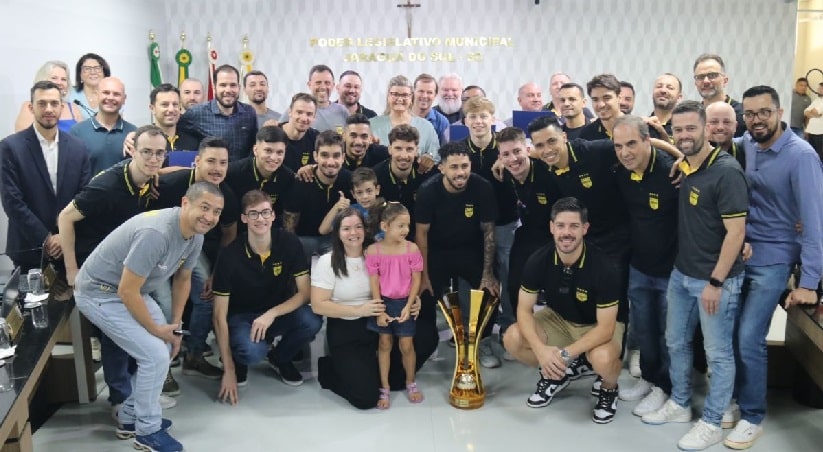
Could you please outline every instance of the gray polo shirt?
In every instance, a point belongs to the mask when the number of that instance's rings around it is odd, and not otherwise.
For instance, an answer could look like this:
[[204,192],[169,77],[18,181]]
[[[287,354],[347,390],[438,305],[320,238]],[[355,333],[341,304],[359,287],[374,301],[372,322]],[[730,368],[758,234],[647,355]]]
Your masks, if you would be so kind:
[[[749,203],[748,194],[748,187],[744,173],[734,157],[716,147],[698,169],[685,177],[680,188],[678,206],[678,252],[674,265],[680,272],[689,277],[708,281],[717,262],[726,231],[722,220],[747,216]],[[727,277],[738,276],[744,267],[739,253]]]
[[807,94],[802,96],[795,91],[792,91],[792,99],[790,119],[790,127],[803,129],[805,125],[805,121],[804,110],[811,105],[812,101],[811,97]]
[[146,212],[133,217],[111,232],[95,249],[82,266],[76,278],[75,291],[91,298],[96,298],[102,301],[120,301],[116,296],[124,267],[147,280],[140,289],[141,294],[153,292],[163,282],[168,280],[179,268],[192,269],[197,261],[203,242],[203,236],[198,234],[187,240],[183,238],[180,228],[181,207]]
[[278,121],[282,114],[271,109],[267,109],[266,113],[262,114],[257,114],[257,124],[258,130],[263,127],[263,124],[267,121],[271,119]]
[[[317,108],[316,113],[316,117],[311,127],[321,132],[328,130],[333,130],[342,135],[349,114],[347,109],[339,103],[330,103],[329,107],[321,108]],[[281,115],[280,122],[287,122],[289,119],[288,114],[288,110]]]

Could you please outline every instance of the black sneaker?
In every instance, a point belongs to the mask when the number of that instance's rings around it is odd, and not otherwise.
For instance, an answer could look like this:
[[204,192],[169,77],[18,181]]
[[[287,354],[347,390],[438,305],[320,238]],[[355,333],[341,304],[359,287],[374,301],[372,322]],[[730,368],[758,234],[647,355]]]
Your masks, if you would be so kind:
[[571,383],[567,375],[560,380],[545,379],[541,376],[540,380],[538,381],[536,390],[527,400],[527,406],[534,408],[538,408],[548,406],[551,402],[554,396]]
[[286,363],[277,364],[271,359],[272,355],[270,353],[268,361],[272,368],[285,384],[292,386],[298,386],[303,384],[304,380],[301,374],[294,364],[290,361]]
[[575,381],[581,378],[592,376],[596,375],[591,365],[586,358],[585,355],[581,355],[573,361],[566,369],[566,375],[570,381]]
[[243,387],[247,386],[248,382],[248,366],[235,363],[235,373],[237,385],[239,387]]
[[170,369],[169,371],[163,385],[161,393],[166,396],[171,397],[177,396],[181,394],[181,391],[179,385],[174,378]]
[[616,387],[612,389],[601,388],[599,394],[597,403],[593,411],[592,419],[595,423],[602,424],[609,423],[614,420],[617,408],[618,388]]
[[602,377],[598,376],[597,377],[592,384],[591,391],[591,395],[595,397],[599,397],[601,388],[602,386]]
[[195,376],[200,376],[208,379],[217,380],[222,378],[223,374],[223,370],[209,363],[203,356],[195,357],[191,354],[187,354],[182,363],[182,372],[184,375]]

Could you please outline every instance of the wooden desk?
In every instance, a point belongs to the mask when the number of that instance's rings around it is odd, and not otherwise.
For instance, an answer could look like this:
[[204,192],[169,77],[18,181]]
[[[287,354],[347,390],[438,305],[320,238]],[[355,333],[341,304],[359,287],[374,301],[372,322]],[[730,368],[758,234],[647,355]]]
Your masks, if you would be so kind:
[[57,338],[54,332],[68,322],[69,314],[74,308],[73,301],[58,302],[53,300],[47,304],[49,323],[47,328],[37,329],[32,326],[30,316],[26,316],[23,325],[23,329],[16,341],[17,347],[15,356],[11,363],[13,390],[0,393],[0,416],[2,420],[0,427],[0,452],[28,452],[33,450],[29,417],[29,407],[30,401],[40,381],[40,377],[49,359]]

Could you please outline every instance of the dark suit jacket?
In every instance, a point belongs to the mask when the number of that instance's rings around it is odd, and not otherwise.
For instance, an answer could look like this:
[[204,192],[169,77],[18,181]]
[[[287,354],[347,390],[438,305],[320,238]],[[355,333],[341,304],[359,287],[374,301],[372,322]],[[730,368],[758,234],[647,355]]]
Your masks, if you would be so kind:
[[91,176],[87,149],[81,140],[67,133],[59,132],[57,187],[56,193],[52,186],[41,147],[32,126],[0,141],[0,197],[5,212],[8,217],[8,234],[5,248],[15,265],[27,268],[39,268],[41,264],[41,250],[23,251],[41,247],[48,234],[57,232],[57,215],[89,181]]

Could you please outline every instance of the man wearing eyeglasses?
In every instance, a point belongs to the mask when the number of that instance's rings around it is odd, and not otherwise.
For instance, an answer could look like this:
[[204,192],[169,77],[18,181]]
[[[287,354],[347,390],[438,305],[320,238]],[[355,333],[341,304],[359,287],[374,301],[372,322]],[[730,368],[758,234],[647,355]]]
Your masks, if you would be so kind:
[[[244,194],[241,201],[241,221],[247,225],[249,232],[240,236],[222,251],[216,264],[214,284],[214,317],[215,333],[223,362],[223,373],[218,398],[236,405],[238,399],[237,388],[247,385],[249,367],[265,358],[286,385],[295,386],[303,384],[303,377],[292,361],[301,347],[311,341],[322,326],[322,318],[314,314],[309,306],[309,265],[298,237],[292,233],[272,227],[275,217],[269,196],[257,189]],[[273,338],[283,336],[277,346],[269,352]]]
[[[627,315],[627,305],[621,301],[623,288],[617,264],[597,247],[589,245],[584,239],[589,227],[587,209],[575,198],[567,197],[556,201],[551,210],[549,227],[554,240],[531,255],[524,265],[517,309],[517,322],[507,330],[504,340],[506,349],[524,364],[538,367],[540,375],[536,390],[527,400],[527,405],[533,409],[548,406],[555,395],[571,382],[566,369],[581,356],[586,355],[595,372],[602,377],[602,385],[597,393],[598,401],[592,413],[592,420],[600,425],[611,422],[616,414],[618,390],[618,379],[621,369],[620,353]],[[546,293],[547,307],[535,313],[534,309],[540,290]]]
[[122,150],[124,141],[129,133],[135,131],[137,127],[131,123],[124,120],[120,114],[121,107],[125,104],[126,98],[125,86],[120,80],[114,77],[106,77],[100,81],[98,88],[99,96],[98,112],[92,117],[75,125],[70,129],[70,133],[83,140],[88,150],[91,167],[91,174],[95,175],[102,171],[123,160]]
[[220,227],[211,228],[205,235],[202,250],[192,273],[191,289],[189,298],[191,302],[191,316],[187,326],[191,334],[186,338],[187,348],[182,371],[184,375],[195,375],[210,379],[219,379],[223,372],[205,359],[204,354],[208,349],[206,341],[212,322],[212,269],[220,249],[226,246],[236,238],[239,215],[239,202],[234,192],[224,182],[229,162],[228,146],[224,139],[213,137],[207,137],[201,141],[192,169],[173,172],[160,177],[158,198],[151,206],[158,209],[176,207],[190,186],[196,183],[205,181],[218,186],[223,195],[224,205],[219,221]]
[[742,115],[743,111],[742,104],[726,94],[725,90],[729,79],[725,72],[725,64],[723,60],[719,55],[711,54],[701,54],[695,61],[693,67],[693,77],[695,85],[702,99],[704,108],[715,102],[724,102],[732,106],[737,116],[737,127],[734,137],[740,137],[745,133],[746,129]]
[[[166,155],[166,136],[158,126],[148,125],[135,130],[135,151],[133,157],[111,167],[94,177],[61,212],[58,218],[59,235],[69,285],[74,285],[78,269],[95,248],[109,233],[133,216],[148,210],[151,186],[157,183],[157,176]],[[115,410],[131,393],[131,380],[134,364],[126,353],[105,335],[101,335],[101,355],[105,381],[109,388],[109,401]],[[174,406],[174,400],[169,398],[162,403],[167,407]],[[171,306],[163,306],[167,314],[171,312]]]
[[[725,441],[725,445],[734,449],[750,448],[763,433],[762,425],[766,412],[767,364],[766,337],[770,323],[793,266],[802,262],[797,288],[791,291],[786,300],[786,306],[817,303],[816,289],[823,273],[823,201],[823,172],[819,158],[808,143],[781,124],[783,113],[776,90],[768,86],[754,86],[743,93],[743,116],[749,133],[743,138],[747,164],[746,173],[750,188],[751,205],[746,227],[744,294],[742,298],[735,343],[737,369],[735,391],[741,419]],[[796,227],[798,220],[802,225],[802,231],[798,234]]]

